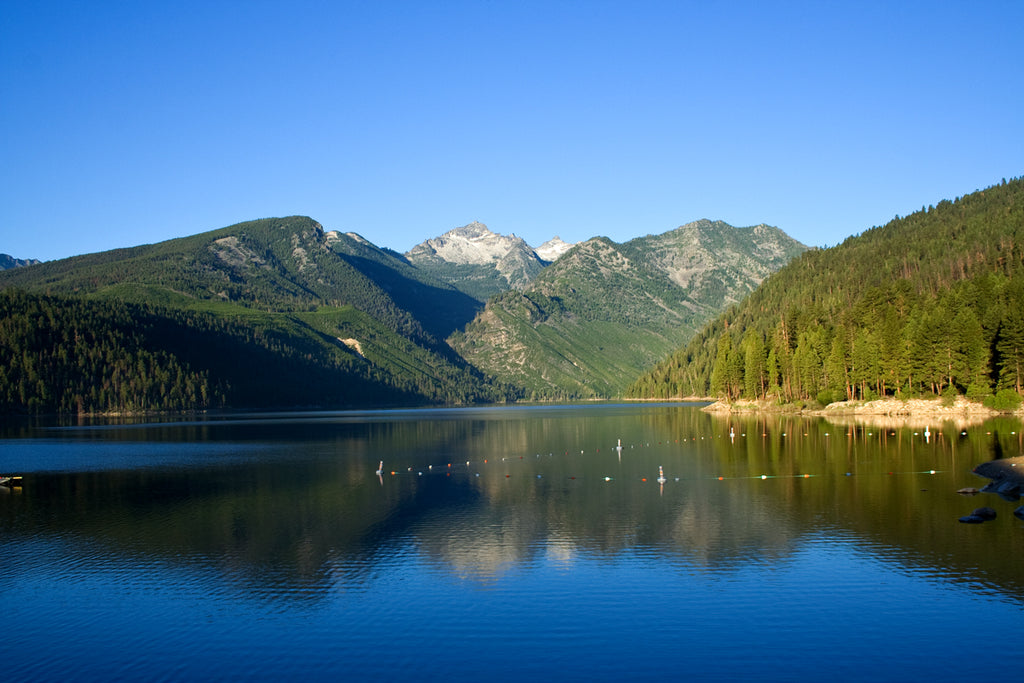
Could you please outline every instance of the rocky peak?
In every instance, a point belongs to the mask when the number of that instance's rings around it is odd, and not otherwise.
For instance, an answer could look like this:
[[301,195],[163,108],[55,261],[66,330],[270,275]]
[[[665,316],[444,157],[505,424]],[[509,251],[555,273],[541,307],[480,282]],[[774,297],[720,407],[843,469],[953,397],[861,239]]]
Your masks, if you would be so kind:
[[410,250],[406,255],[412,262],[438,259],[449,263],[482,265],[491,264],[500,260],[514,250],[532,250],[526,242],[513,234],[508,236],[500,235],[489,230],[485,224],[473,222],[468,225],[453,229],[436,238],[427,240]]
[[41,262],[36,259],[18,259],[6,254],[0,254],[0,270],[4,270],[38,264]]
[[575,245],[564,241],[557,235],[534,250],[538,256],[545,261],[552,262],[556,260]]

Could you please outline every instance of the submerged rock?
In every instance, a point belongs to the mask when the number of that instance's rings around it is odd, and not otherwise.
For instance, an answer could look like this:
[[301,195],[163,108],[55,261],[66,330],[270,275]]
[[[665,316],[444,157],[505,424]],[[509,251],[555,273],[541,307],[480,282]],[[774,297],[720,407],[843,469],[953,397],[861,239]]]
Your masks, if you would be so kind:
[[997,515],[996,511],[992,508],[988,507],[981,507],[976,509],[969,515],[959,518],[960,523],[964,523],[977,524],[996,519]]
[[980,517],[984,520],[988,521],[993,520],[997,517],[997,513],[993,508],[989,507],[981,507],[976,509],[972,512],[972,516],[976,516]]
[[1024,506],[1021,506],[1016,509],[1015,509],[1013,514],[1017,517],[1021,519],[1024,519]]

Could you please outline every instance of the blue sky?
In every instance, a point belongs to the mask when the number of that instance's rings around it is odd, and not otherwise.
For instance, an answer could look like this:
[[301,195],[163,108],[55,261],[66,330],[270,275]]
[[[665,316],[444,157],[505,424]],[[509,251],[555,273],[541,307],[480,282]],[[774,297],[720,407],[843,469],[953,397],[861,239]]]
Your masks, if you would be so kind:
[[742,226],[768,222],[808,245],[829,245],[916,209],[1024,174],[1024,2],[660,2],[656,1],[374,2],[58,2],[9,0],[0,13],[0,253],[46,260],[189,235],[256,218],[304,213],[331,229],[357,232],[378,245],[404,252],[421,241],[477,219],[498,233],[516,233],[535,246],[556,234],[571,242],[603,234],[619,242],[707,217]]

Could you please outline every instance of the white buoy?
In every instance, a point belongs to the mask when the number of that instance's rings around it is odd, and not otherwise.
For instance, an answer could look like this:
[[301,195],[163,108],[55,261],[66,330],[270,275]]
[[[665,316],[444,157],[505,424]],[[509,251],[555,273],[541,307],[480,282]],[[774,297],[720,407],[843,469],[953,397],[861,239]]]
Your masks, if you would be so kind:
[[376,472],[377,475],[382,475],[383,471],[383,461],[380,461],[378,468]]

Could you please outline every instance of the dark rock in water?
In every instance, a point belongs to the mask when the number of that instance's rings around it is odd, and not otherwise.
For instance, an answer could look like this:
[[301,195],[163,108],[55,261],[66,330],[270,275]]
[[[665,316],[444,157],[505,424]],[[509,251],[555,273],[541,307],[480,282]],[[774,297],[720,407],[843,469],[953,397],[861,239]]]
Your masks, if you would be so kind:
[[994,493],[1007,500],[1012,501],[1019,500],[1021,493],[1021,486],[1020,482],[1009,480],[994,481],[986,485],[982,490],[983,492]]
[[997,515],[996,511],[989,507],[981,507],[974,510],[970,515],[959,518],[960,523],[978,524],[995,519]]
[[974,473],[992,480],[981,491],[996,493],[1004,499],[1012,501],[1019,500],[1024,486],[1024,455],[1020,457],[1001,459],[981,464],[974,468]]
[[980,492],[978,488],[969,487],[967,488],[962,488],[957,491],[958,494],[967,496],[969,495],[971,496],[976,495]]
[[981,507],[974,510],[971,514],[971,516],[975,516],[980,518],[985,521],[994,520],[997,516],[996,511],[990,507]]
[[1013,514],[1019,518],[1024,520],[1024,506],[1021,506],[1016,509],[1015,509]]

